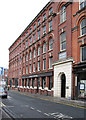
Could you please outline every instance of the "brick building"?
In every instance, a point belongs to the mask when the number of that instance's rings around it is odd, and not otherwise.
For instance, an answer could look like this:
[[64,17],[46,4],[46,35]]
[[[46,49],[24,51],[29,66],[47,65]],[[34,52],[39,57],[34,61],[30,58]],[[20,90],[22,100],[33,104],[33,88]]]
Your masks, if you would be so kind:
[[63,2],[59,0],[57,1],[59,2],[48,2],[47,4],[38,14],[26,28],[22,33],[9,48],[9,76],[8,87],[19,90],[33,93],[37,93],[45,95],[50,95],[60,97],[73,98],[77,98],[79,95],[79,83],[82,82],[86,83],[85,81],[86,79],[86,75],[84,74],[86,71],[86,18],[86,2],[85,0],[78,2],[71,1],[67,2]]

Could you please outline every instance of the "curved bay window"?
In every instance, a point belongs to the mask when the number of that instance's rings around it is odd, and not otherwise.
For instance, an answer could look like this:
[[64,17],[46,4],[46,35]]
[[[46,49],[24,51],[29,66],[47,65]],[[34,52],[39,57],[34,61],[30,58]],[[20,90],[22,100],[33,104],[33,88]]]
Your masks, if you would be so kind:
[[61,16],[60,21],[61,23],[65,21],[66,19],[66,7],[64,6],[62,6],[61,11]]
[[86,18],[82,20],[80,26],[80,35],[82,35],[86,34]]
[[52,50],[53,48],[53,40],[54,39],[50,38],[49,43],[49,50]]

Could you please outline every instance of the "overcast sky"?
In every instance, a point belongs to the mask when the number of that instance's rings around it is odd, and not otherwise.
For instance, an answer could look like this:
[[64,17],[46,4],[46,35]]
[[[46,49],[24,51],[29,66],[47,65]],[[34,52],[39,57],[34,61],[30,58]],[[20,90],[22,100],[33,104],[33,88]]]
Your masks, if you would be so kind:
[[0,67],[8,68],[9,58],[9,53],[8,49],[12,44],[18,37],[23,31],[27,26],[41,10],[50,0],[0,0]]

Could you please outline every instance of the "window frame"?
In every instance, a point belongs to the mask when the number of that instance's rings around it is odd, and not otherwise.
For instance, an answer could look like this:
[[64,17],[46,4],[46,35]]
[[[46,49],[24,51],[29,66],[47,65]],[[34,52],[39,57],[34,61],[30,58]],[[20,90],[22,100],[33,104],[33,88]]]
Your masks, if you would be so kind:
[[[65,44],[66,42],[66,32],[65,32],[61,33],[60,36],[60,51],[62,51],[66,50],[66,46],[65,49],[62,47],[64,42]],[[62,41],[61,38],[62,34],[64,34],[65,33],[65,37]]]
[[53,39],[52,36],[49,40],[49,50],[53,50]]
[[85,21],[86,18],[85,18],[81,21],[80,26],[80,36],[85,35],[86,33],[83,33],[82,29],[85,28],[86,30],[86,24],[85,26],[81,26],[81,25],[84,19]]
[[61,8],[60,21],[60,23],[63,23],[66,19],[66,7],[63,5]]
[[[86,49],[86,46],[81,47],[81,62],[83,62],[86,61],[86,58],[83,58],[83,57],[86,57],[83,54],[85,54],[85,53],[82,53],[83,52],[83,48],[85,48]],[[85,59],[85,60],[82,60]]]

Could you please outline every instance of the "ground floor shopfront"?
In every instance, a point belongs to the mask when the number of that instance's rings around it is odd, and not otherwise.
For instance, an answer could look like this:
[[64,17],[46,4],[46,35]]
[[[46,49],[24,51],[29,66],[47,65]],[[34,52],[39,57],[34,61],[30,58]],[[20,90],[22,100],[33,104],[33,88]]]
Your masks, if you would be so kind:
[[86,62],[82,62],[84,63],[79,63],[75,65],[74,65],[73,70],[74,78],[73,76],[74,86],[74,99],[78,99],[82,98],[86,99]]
[[50,72],[49,72],[37,74],[25,76],[21,76],[23,77],[21,79],[15,78],[17,79],[13,78],[11,79],[10,82],[10,87],[13,89],[17,89],[18,91],[21,90],[19,91],[24,91],[32,93],[36,93],[35,94],[37,93],[45,95],[49,95],[53,96],[53,71],[52,71]]

